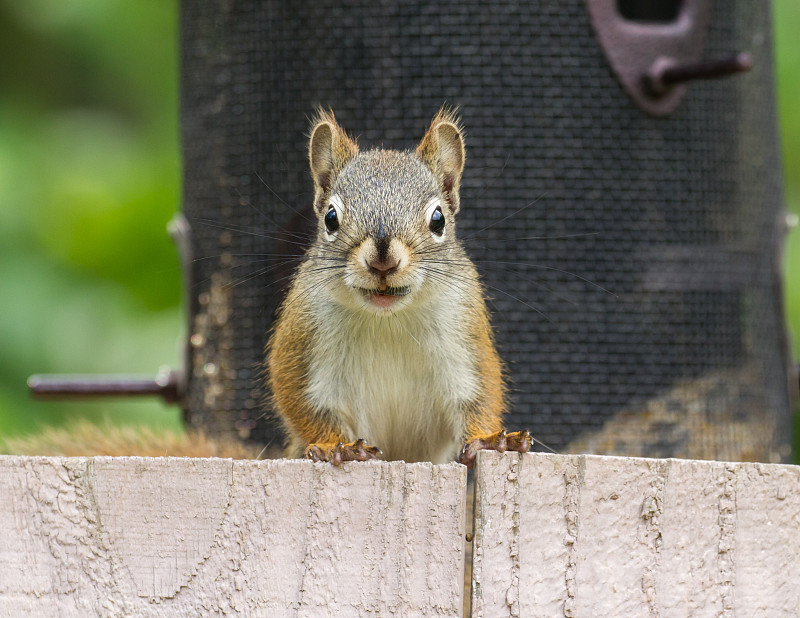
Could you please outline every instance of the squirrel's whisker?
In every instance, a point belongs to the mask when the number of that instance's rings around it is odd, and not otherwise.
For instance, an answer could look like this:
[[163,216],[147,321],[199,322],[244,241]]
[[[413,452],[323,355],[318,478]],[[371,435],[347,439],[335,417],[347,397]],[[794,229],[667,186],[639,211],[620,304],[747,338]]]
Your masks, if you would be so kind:
[[315,220],[304,213],[297,209],[292,206],[268,185],[263,178],[258,172],[253,172],[254,174],[265,188],[266,188],[284,205],[295,213],[312,223],[315,223]]
[[530,202],[500,219],[492,222],[474,233],[470,236],[466,236],[461,240],[467,241],[495,226],[513,217],[533,205],[546,196],[546,191]]

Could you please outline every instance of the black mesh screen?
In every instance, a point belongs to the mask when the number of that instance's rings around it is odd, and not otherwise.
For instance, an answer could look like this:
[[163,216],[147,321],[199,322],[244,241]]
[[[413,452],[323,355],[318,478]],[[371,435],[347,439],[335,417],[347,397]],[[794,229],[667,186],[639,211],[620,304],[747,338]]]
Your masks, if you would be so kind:
[[677,111],[663,119],[640,112],[619,85],[592,31],[584,2],[459,3],[213,1],[183,0],[183,132],[185,163],[184,210],[192,228],[195,256],[192,275],[192,360],[187,411],[190,422],[276,444],[281,440],[264,406],[260,370],[266,336],[294,255],[300,251],[295,234],[310,227],[312,188],[306,161],[307,118],[317,104],[333,108],[341,124],[359,138],[361,146],[414,147],[442,102],[460,106],[467,133],[468,160],[464,175],[459,230],[486,283],[501,353],[510,368],[513,405],[508,417],[509,427],[526,427],[556,450],[659,456],[771,460],[788,457],[788,399],[778,260],[782,199],[772,90],[770,16],[761,3],[715,3],[705,55],[711,59],[749,50],[756,65],[747,76],[693,83]]

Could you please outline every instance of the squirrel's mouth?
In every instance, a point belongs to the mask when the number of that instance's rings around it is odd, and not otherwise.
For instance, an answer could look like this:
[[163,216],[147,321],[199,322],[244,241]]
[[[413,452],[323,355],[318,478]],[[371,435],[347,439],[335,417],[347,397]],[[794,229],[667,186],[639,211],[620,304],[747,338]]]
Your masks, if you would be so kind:
[[379,295],[380,296],[390,296],[399,297],[407,295],[411,292],[411,286],[403,286],[401,287],[387,287],[384,289],[373,288],[373,289],[358,288],[360,292],[367,296]]
[[367,289],[365,288],[356,288],[362,293],[369,304],[381,310],[388,310],[401,300],[400,298],[407,295],[411,292],[411,286],[394,287],[388,286],[382,289],[378,288]]

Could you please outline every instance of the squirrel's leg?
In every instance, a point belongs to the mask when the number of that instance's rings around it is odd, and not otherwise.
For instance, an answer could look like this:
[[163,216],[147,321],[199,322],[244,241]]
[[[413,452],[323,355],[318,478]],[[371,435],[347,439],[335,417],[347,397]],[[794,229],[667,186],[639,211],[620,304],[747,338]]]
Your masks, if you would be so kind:
[[269,383],[273,396],[273,405],[284,426],[288,439],[286,456],[292,458],[306,457],[315,461],[329,461],[337,466],[344,461],[360,461],[377,458],[382,452],[377,447],[367,446],[364,440],[347,443],[348,439],[342,431],[334,411],[314,409],[305,396],[309,372],[307,361],[312,352],[313,325],[305,320],[305,314],[287,309],[298,286],[293,286],[274,334],[269,343]]
[[469,468],[473,467],[478,451],[484,450],[528,452],[531,446],[532,440],[527,430],[508,433],[503,429],[501,420],[502,412],[501,402],[498,398],[491,406],[490,401],[480,402],[474,402],[466,407],[465,413],[467,438],[457,460]]
[[480,380],[479,397],[466,405],[462,411],[465,422],[464,430],[466,441],[457,460],[471,469],[474,465],[479,450],[486,450],[528,452],[532,442],[530,434],[526,431],[507,433],[502,427],[502,416],[506,406],[505,389],[502,371],[502,365],[492,341],[488,317],[485,308],[469,322],[476,326],[472,334],[476,342],[475,355],[478,360],[477,371]]
[[364,461],[378,458],[382,453],[378,447],[368,445],[364,439],[359,439],[353,442],[348,442],[342,431],[338,429],[329,414],[314,413],[309,408],[303,415],[283,416],[287,421],[286,428],[291,440],[287,449],[287,457],[299,458],[304,457],[316,462],[329,462],[337,466],[346,461]]

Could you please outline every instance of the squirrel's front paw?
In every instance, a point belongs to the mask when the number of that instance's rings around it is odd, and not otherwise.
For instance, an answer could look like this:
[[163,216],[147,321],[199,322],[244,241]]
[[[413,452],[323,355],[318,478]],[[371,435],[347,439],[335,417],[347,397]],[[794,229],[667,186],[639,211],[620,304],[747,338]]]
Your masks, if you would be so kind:
[[329,462],[336,466],[346,461],[366,461],[372,459],[377,459],[382,453],[378,447],[367,445],[365,439],[359,439],[354,442],[345,444],[341,442],[334,444],[311,444],[306,448],[305,457],[316,462]]
[[465,465],[469,468],[473,467],[477,454],[479,450],[495,450],[499,452],[512,451],[520,452],[524,453],[530,450],[532,439],[530,433],[526,430],[508,433],[504,429],[496,433],[486,436],[473,438],[466,442],[459,456],[459,462]]

